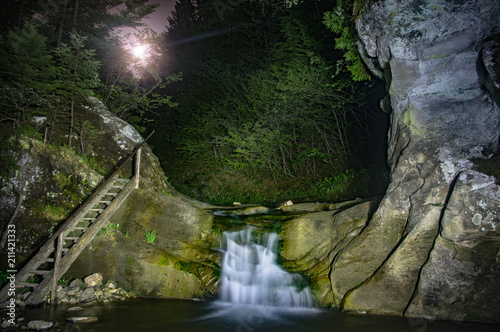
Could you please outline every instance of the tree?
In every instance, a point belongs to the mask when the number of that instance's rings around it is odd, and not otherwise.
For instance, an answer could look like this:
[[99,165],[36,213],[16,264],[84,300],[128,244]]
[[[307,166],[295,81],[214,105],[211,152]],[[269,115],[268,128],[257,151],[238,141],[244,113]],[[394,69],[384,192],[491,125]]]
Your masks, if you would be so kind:
[[231,125],[227,127],[225,141],[232,146],[233,154],[230,162],[238,168],[248,167],[256,171],[272,174],[275,181],[281,177],[294,177],[305,175],[312,177],[318,176],[317,165],[324,163],[332,169],[348,165],[350,156],[348,132],[352,118],[350,111],[355,109],[360,100],[353,94],[354,86],[344,79],[335,76],[335,70],[317,52],[317,42],[309,35],[305,26],[291,17],[283,17],[281,25],[283,40],[275,45],[272,51],[273,65],[250,76],[245,88],[245,97],[239,109],[244,113],[238,127]]
[[346,0],[337,0],[337,5],[334,10],[325,12],[323,17],[324,23],[328,28],[338,36],[335,40],[335,49],[344,50],[343,61],[339,60],[338,65],[346,68],[351,74],[353,81],[360,81],[369,80],[371,76],[367,70],[358,52],[356,40],[357,34],[354,24],[354,19],[358,16],[361,11],[362,7],[366,1]]
[[0,3],[0,31],[5,32],[15,27],[18,28],[22,28],[25,21],[31,19],[36,12],[40,9],[40,4],[44,2],[37,0],[2,0]]
[[87,96],[92,94],[92,89],[97,88],[100,83],[98,70],[100,65],[99,61],[95,60],[95,50],[85,49],[85,38],[75,34],[71,36],[70,44],[63,44],[58,48],[54,50],[58,61],[58,92],[65,101],[66,99],[69,106],[69,128],[67,145],[71,146],[75,122],[75,109],[79,108],[81,104],[84,104]]
[[46,116],[49,97],[55,88],[53,81],[55,74],[53,59],[46,45],[46,38],[39,33],[35,25],[27,22],[23,29],[15,28],[9,32],[6,39],[0,39],[0,83],[1,87],[0,108],[0,121],[12,121],[15,128],[31,122],[34,115]]
[[194,0],[177,0],[174,11],[172,11],[171,16],[167,18],[168,20],[169,31],[185,31],[193,27],[195,22],[197,21],[196,5]]

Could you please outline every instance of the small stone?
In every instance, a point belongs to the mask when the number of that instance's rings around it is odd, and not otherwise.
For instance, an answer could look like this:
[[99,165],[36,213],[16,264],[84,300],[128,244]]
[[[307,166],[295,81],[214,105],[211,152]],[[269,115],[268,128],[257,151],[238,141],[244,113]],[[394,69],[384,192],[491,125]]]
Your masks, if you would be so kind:
[[79,279],[76,279],[72,281],[69,285],[70,288],[78,288],[82,287],[85,283]]
[[82,307],[76,306],[74,307],[72,307],[67,310],[69,312],[82,311],[83,309]]
[[53,324],[54,323],[41,320],[33,320],[35,321],[30,321],[28,324],[28,328],[34,330],[47,330],[53,327]]
[[101,285],[103,280],[103,276],[99,273],[95,273],[91,275],[86,277],[84,280],[87,285],[91,287],[95,287]]
[[67,296],[74,296],[78,294],[79,290],[77,289],[71,289],[73,290],[68,290],[66,293]]
[[5,321],[2,321],[1,325],[0,325],[2,329],[3,329],[9,328],[14,326],[16,325],[11,323],[7,320],[3,320]]
[[80,301],[83,302],[87,301],[93,298],[94,296],[95,291],[93,287],[87,287],[83,292],[80,298]]
[[114,281],[108,280],[105,285],[105,287],[110,289],[114,289],[118,286],[117,285]]
[[90,316],[88,317],[71,317],[67,318],[67,322],[68,321],[75,323],[87,323],[96,322],[98,321],[97,317],[94,317]]

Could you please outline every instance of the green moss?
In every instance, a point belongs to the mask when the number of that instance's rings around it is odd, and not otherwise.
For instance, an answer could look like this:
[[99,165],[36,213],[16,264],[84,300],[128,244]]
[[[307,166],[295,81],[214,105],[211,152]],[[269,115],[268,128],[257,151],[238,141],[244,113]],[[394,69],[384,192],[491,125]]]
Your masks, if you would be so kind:
[[69,182],[68,176],[65,174],[60,172],[55,174],[54,179],[58,184],[61,188],[65,187]]
[[44,216],[49,219],[52,220],[59,221],[63,219],[67,216],[68,212],[62,207],[58,206],[54,206],[49,204],[45,206],[44,211]]
[[198,273],[198,268],[197,264],[192,262],[186,261],[179,261],[174,264],[174,268],[181,271],[188,273],[197,275]]
[[444,58],[448,56],[447,54],[441,54],[437,55],[432,55],[427,59],[430,60],[439,59]]
[[145,208],[144,210],[148,211],[149,214],[158,215],[163,213],[163,209],[161,204],[152,198],[150,197],[149,196],[147,200],[145,203]]
[[394,12],[390,14],[392,15],[390,15],[387,23],[390,25],[391,25],[395,22],[393,22],[394,18],[399,12],[400,11],[394,11]]
[[101,162],[100,162],[93,156],[89,156],[85,154],[81,154],[83,155],[80,155],[81,161],[89,167],[98,173],[102,175],[107,175],[106,171],[105,170],[105,164]]
[[423,124],[418,121],[420,114],[419,115],[420,110],[416,109],[410,104],[407,109],[403,115],[403,121],[404,125],[408,127],[411,131],[413,135],[421,137],[428,137],[430,133],[438,127],[437,123],[432,124]]
[[117,232],[119,229],[119,223],[114,224],[112,223],[108,223],[99,231],[98,235],[102,236],[107,235],[113,236],[115,232]]
[[163,256],[157,264],[158,265],[166,266],[170,265],[170,264],[169,260],[167,256]]
[[132,265],[136,265],[137,263],[136,259],[132,256],[130,255],[126,255],[126,260],[127,264]]
[[409,126],[411,125],[413,118],[412,109],[410,105],[403,115],[403,121],[404,125]]

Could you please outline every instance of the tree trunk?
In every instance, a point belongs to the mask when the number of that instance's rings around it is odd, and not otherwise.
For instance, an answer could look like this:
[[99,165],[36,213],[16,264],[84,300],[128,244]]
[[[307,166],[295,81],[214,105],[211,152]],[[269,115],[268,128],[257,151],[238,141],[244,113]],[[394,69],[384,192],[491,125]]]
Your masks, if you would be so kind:
[[58,47],[61,45],[63,32],[64,28],[64,17],[66,12],[67,6],[67,0],[64,0],[63,5],[62,11],[61,12],[61,16],[59,24],[58,33],[57,38],[56,47]]
[[16,207],[8,222],[2,235],[2,237],[0,241],[0,252],[2,251],[4,246],[7,239],[7,238],[9,227],[12,224],[20,209],[24,198],[24,195],[20,194],[19,199]]
[[79,0],[75,0],[74,2],[74,6],[72,22],[71,32],[73,35],[76,31],[77,20],[78,16],[79,6]]
[[68,139],[68,147],[71,147],[72,134],[73,130],[74,120],[74,99],[72,96],[70,104],[70,125]]

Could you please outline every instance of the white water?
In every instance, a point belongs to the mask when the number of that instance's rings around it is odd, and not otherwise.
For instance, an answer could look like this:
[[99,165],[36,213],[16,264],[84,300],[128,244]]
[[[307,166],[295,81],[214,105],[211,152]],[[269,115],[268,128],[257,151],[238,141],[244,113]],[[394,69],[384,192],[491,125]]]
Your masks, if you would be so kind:
[[277,251],[278,238],[276,233],[270,233],[265,235],[262,240],[262,244],[255,243],[252,239],[252,227],[236,232],[224,232],[223,237],[226,251],[223,261],[220,292],[220,298],[222,302],[237,304],[246,304],[294,308],[298,307],[305,308],[312,307],[312,299],[310,290],[305,281],[300,275],[288,273],[277,264]]

